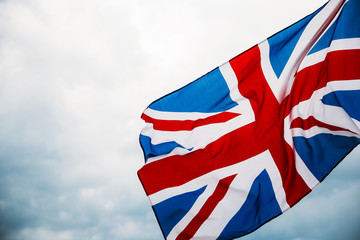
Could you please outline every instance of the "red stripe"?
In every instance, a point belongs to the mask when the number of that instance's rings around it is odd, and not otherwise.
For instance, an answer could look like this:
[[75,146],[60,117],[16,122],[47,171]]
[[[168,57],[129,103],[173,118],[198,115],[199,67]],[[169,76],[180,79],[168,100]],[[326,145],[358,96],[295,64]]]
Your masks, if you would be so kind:
[[227,192],[230,185],[236,175],[232,175],[219,181],[217,186],[214,192],[206,201],[198,213],[190,222],[186,227],[178,236],[175,240],[187,240],[192,238],[200,227],[206,220],[210,215],[217,205],[223,198]]
[[242,114],[230,112],[222,112],[215,115],[206,118],[194,120],[161,120],[149,117],[148,115],[144,114],[143,113],[142,118],[145,122],[150,123],[152,123],[155,130],[172,131],[182,131],[180,130],[190,131],[198,127],[210,124],[221,123],[227,122],[229,120],[241,115]]
[[312,116],[308,117],[310,118],[305,119],[299,118],[299,117],[293,120],[290,126],[290,128],[303,128],[301,129],[307,130],[311,128],[312,127],[316,126],[329,129],[329,130],[336,131],[345,131],[352,132],[348,130],[340,127],[338,127],[324,123],[316,119]]

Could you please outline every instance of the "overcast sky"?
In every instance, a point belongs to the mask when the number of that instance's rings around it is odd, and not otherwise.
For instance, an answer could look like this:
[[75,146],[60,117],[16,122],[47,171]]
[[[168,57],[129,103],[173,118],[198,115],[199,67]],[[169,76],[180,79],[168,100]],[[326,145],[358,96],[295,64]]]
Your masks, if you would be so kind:
[[[143,156],[138,141],[139,133],[144,124],[140,118],[142,111],[154,100],[194,80],[259,42],[316,10],[326,1],[306,0],[180,0],[85,0],[0,0],[0,239],[5,240],[131,240],[154,240],[163,239],[148,200],[137,177],[137,170],[144,164]],[[292,209],[243,239],[274,239],[307,240],[358,239],[360,218],[359,208],[360,188],[360,151],[358,147],[308,196]]]

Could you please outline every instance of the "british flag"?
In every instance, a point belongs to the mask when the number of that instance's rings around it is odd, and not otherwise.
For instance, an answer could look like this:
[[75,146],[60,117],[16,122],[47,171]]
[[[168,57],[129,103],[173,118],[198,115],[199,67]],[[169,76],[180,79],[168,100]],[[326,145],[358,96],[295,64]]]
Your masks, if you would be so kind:
[[145,164],[137,173],[149,198],[165,239],[233,239],[249,233],[293,206],[306,195],[354,148],[360,144],[360,0],[331,0],[317,11],[239,55],[186,86],[155,101],[143,112],[142,119],[147,123],[140,136],[140,142],[144,152]]

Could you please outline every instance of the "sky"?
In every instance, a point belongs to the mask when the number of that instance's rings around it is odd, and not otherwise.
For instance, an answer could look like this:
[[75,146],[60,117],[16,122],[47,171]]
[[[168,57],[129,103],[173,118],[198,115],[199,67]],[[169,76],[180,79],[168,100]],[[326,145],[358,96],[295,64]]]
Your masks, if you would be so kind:
[[[250,1],[238,0],[133,0],[129,1],[119,0],[0,0],[0,226],[0,239],[7,240],[116,240],[157,240],[163,238],[148,200],[137,177],[137,172],[144,163],[143,154],[138,141],[139,133],[145,125],[140,116],[143,110],[154,100],[185,85],[291,24],[311,13],[326,2],[318,0],[254,0]],[[359,146],[334,169],[332,173],[311,193],[293,208],[242,239],[313,240],[358,239],[360,218],[358,204],[360,196],[360,151]]]

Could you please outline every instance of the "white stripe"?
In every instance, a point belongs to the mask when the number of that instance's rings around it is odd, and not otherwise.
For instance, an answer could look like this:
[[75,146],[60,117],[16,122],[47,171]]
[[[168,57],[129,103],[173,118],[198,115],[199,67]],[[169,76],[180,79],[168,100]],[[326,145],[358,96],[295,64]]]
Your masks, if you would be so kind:
[[292,134],[290,126],[291,126],[291,121],[294,119],[290,119],[290,115],[288,116],[284,119],[284,138],[287,143],[293,148],[294,148],[293,140],[292,138]]
[[[243,97],[240,93],[238,87],[238,81],[234,72],[229,62],[227,62],[220,66],[219,69],[223,76],[227,84],[229,91],[230,98],[237,103],[241,103],[241,109],[237,106],[230,109],[225,112],[229,112],[240,113],[245,114],[249,108],[249,106],[251,110],[251,106],[249,100]],[[195,120],[202,119],[213,116],[222,112],[207,113],[197,112],[174,112],[160,111],[148,108],[144,112],[144,114],[150,117],[155,119],[168,120]]]
[[299,117],[303,119],[306,119],[311,116],[315,117],[318,120],[327,124],[347,129],[355,133],[360,134],[360,123],[355,119],[350,118],[348,114],[340,107],[325,105],[321,102],[322,97],[327,94],[334,91],[347,90],[360,90],[360,80],[353,80],[349,81],[333,81],[328,83],[325,87],[315,91],[309,100],[301,102],[292,109],[289,115],[289,120],[291,121]]
[[191,131],[168,131],[154,130],[151,124],[147,124],[141,132],[142,135],[151,137],[151,143],[154,145],[171,141],[174,141],[188,149],[194,148],[199,149],[203,148],[210,143],[216,140],[222,136],[230,132],[254,121],[245,114],[236,117],[226,122],[222,123],[211,124],[200,126],[196,128]]
[[360,38],[352,38],[348,39],[344,39],[334,40],[331,43],[330,47],[321,50],[305,57],[303,62],[301,64],[298,71],[300,72],[303,69],[316,64],[325,60],[327,54],[330,52],[342,50],[347,50],[360,49]]
[[283,70],[279,80],[283,84],[285,92],[285,95],[281,96],[281,100],[289,94],[291,90],[294,81],[295,75],[301,62],[311,48],[314,44],[319,38],[319,37],[332,21],[343,5],[345,1],[343,0],[332,0],[317,14],[313,18],[306,27],[303,33],[297,43],[286,65]]
[[[226,82],[230,92],[230,96],[233,101],[237,103],[242,102],[246,102],[248,105],[248,109],[250,108],[251,110],[251,106],[249,101],[247,98],[243,97],[239,91],[238,80],[234,71],[231,66],[229,62],[226,62],[226,63],[220,66],[219,69],[223,76]],[[243,106],[245,105],[244,103]]]
[[194,149],[190,149],[190,150],[179,147],[175,147],[170,153],[157,156],[148,158],[148,161],[147,159],[146,164],[157,161],[163,159],[176,155],[182,156],[180,155],[185,155],[193,151],[194,151]]
[[[206,113],[196,112],[173,112],[159,111],[149,108],[147,108],[144,112],[144,114],[150,117],[155,119],[166,120],[193,120],[204,119],[215,115],[221,113],[221,112]],[[236,108],[232,109],[227,110],[227,112],[236,112]]]
[[300,128],[296,128],[292,129],[293,137],[301,137],[310,138],[314,136],[322,133],[326,134],[339,135],[349,137],[353,137],[358,135],[358,134],[347,131],[338,131],[330,130],[326,128],[315,126],[309,129],[305,130]]
[[251,187],[256,177],[265,169],[270,177],[272,183],[276,198],[282,211],[288,210],[289,206],[286,202],[285,195],[280,174],[275,164],[269,151],[266,151],[250,159],[246,160],[241,168],[239,167],[237,176],[234,179],[230,186],[228,191],[224,197],[215,208],[214,210],[196,233],[192,239],[213,239],[219,236],[230,220],[239,210],[247,199]]
[[278,101],[279,102],[281,94],[282,86],[282,84],[277,77],[271,65],[270,58],[269,60],[270,52],[270,48],[269,44],[267,40],[265,40],[258,45],[260,50],[261,58],[261,65],[263,73],[274,95]]
[[317,179],[308,168],[306,165],[297,153],[298,152],[294,151],[295,157],[295,163],[296,169],[299,174],[310,189],[312,189],[316,187],[319,183],[319,182]]
[[211,180],[206,184],[208,184],[205,190],[198,198],[195,203],[190,210],[174,227],[170,232],[167,237],[167,240],[177,239],[176,238],[186,227],[190,222],[198,213],[207,200],[214,192],[216,188],[217,184],[217,183],[213,181],[213,178],[211,182]]

